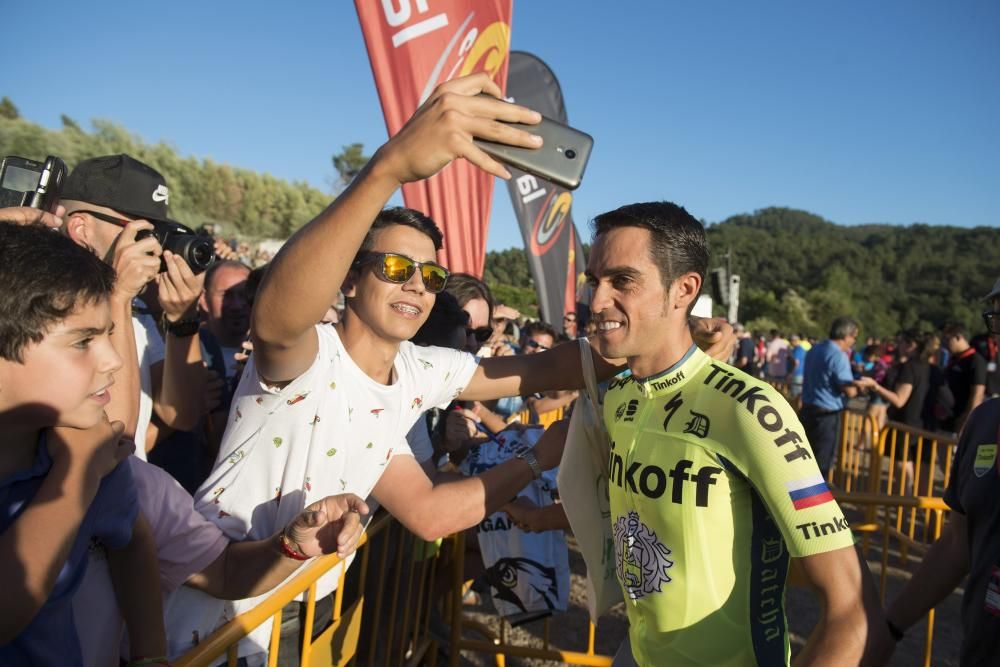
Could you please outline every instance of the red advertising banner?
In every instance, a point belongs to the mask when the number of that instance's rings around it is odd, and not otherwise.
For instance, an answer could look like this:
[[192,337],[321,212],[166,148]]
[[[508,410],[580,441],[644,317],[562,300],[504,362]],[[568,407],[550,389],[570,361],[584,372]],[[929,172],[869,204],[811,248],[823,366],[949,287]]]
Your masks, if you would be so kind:
[[[485,71],[504,90],[506,86],[513,0],[354,0],[390,137],[394,135],[438,84],[456,77]],[[457,160],[433,178],[403,186],[403,195],[406,206],[422,211],[436,221],[444,233],[444,248],[438,259],[452,270],[482,276],[494,178],[463,160]]]

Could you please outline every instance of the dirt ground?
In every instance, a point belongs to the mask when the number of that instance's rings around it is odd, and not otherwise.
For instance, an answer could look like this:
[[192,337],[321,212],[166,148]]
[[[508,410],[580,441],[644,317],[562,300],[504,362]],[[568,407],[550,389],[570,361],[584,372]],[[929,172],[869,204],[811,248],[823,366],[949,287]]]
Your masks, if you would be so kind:
[[[585,599],[584,562],[570,537],[571,590],[569,610],[549,619],[549,635],[551,646],[565,650],[586,651],[588,620]],[[936,666],[949,667],[958,665],[958,651],[961,639],[960,616],[961,588],[938,606],[931,663]],[[806,589],[790,587],[787,592],[786,609],[791,635],[793,657],[801,649],[819,617],[819,606],[813,595]],[[627,631],[627,622],[623,605],[618,605],[601,619],[596,632],[595,649],[597,654],[613,655]],[[921,622],[909,631],[897,648],[890,665],[904,667],[922,664],[927,623]],[[542,648],[545,634],[545,621],[537,621],[514,628],[506,628],[509,643]],[[466,605],[468,617],[488,626],[496,636],[500,629],[500,624],[487,594],[479,606]],[[891,599],[910,577],[917,563],[911,560],[908,569],[889,567],[887,583],[887,599]],[[508,667],[530,666],[537,667],[562,664],[557,662],[510,656],[505,660]],[[461,664],[470,666],[496,665],[493,656],[463,652]],[[878,580],[880,573],[880,554],[874,549],[869,554],[873,576]],[[474,639],[485,639],[468,631],[465,636]]]

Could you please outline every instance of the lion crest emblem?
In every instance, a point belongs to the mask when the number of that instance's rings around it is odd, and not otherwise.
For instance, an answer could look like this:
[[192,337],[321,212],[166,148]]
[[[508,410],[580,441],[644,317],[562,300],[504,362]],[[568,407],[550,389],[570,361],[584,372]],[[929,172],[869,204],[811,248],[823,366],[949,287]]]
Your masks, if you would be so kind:
[[654,592],[660,592],[663,583],[669,583],[671,579],[667,572],[675,563],[666,557],[671,554],[671,550],[658,540],[656,534],[647,526],[640,521],[638,513],[631,510],[626,516],[619,517],[614,526],[614,540],[616,555],[616,574],[630,599],[636,600]]

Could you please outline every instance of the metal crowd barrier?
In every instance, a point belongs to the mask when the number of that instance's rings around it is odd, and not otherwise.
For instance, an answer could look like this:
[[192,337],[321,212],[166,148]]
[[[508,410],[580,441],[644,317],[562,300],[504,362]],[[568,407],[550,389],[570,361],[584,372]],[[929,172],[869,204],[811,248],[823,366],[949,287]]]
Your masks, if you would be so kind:
[[[924,555],[930,544],[939,538],[949,510],[942,497],[950,477],[957,440],[950,434],[931,432],[890,421],[879,431],[874,417],[855,411],[845,411],[842,419],[841,438],[838,460],[829,475],[839,502],[847,508],[857,508],[864,516],[861,524],[852,524],[852,530],[861,534],[861,550],[867,560],[872,549],[872,538],[880,534],[880,591],[884,602],[890,557],[895,555],[894,563],[903,568],[910,567],[911,554]],[[935,620],[934,609],[928,613],[923,664],[929,666],[931,662]]]
[[[450,546],[424,542],[407,531],[389,515],[383,512],[372,521],[361,541],[354,566],[360,570],[352,600],[345,601],[345,574],[341,575],[333,600],[332,624],[315,637],[303,632],[299,664],[311,667],[354,664],[375,665],[395,665],[436,664],[438,641],[429,630],[435,599],[444,598],[445,589],[435,595],[438,568],[447,567]],[[218,664],[224,655],[230,667],[237,665],[237,645],[242,638],[269,619],[274,619],[266,664],[270,667],[277,665],[282,609],[287,604],[306,592],[306,611],[302,628],[312,628],[315,615],[317,579],[342,562],[335,554],[311,562],[257,606],[225,624],[174,663],[178,667],[207,667]],[[378,569],[376,579],[368,578],[373,566]]]
[[[909,549],[920,549],[924,552],[929,544],[939,538],[949,509],[941,497],[891,495],[860,492],[835,492],[835,498],[845,504],[864,506],[874,512],[873,520],[851,526],[853,532],[864,534],[862,550],[865,558],[869,558],[870,546],[866,540],[873,535],[880,535],[881,565],[879,579],[880,600],[885,604],[886,587],[892,549],[891,541],[896,539],[901,555]],[[919,510],[933,515],[932,529],[924,536],[931,539],[922,543],[896,528],[906,511],[915,512]],[[930,667],[932,663],[932,651],[936,616],[933,607],[927,615],[922,666]]]
[[561,407],[554,410],[548,411],[537,415],[531,410],[526,408],[512,416],[509,422],[519,422],[523,424],[537,424],[547,429],[552,424],[564,418],[566,411],[566,407]]

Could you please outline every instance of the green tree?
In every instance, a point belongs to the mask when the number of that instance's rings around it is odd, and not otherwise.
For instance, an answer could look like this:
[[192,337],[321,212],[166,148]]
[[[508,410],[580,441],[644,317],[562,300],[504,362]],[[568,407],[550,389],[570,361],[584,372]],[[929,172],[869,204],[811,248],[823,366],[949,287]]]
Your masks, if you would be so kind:
[[18,119],[20,116],[19,112],[15,104],[5,95],[0,101],[0,117],[11,120]]
[[362,143],[354,143],[342,146],[341,152],[332,156],[332,163],[338,174],[338,179],[337,183],[338,189],[346,188],[363,168],[370,159],[370,156],[364,155]]

